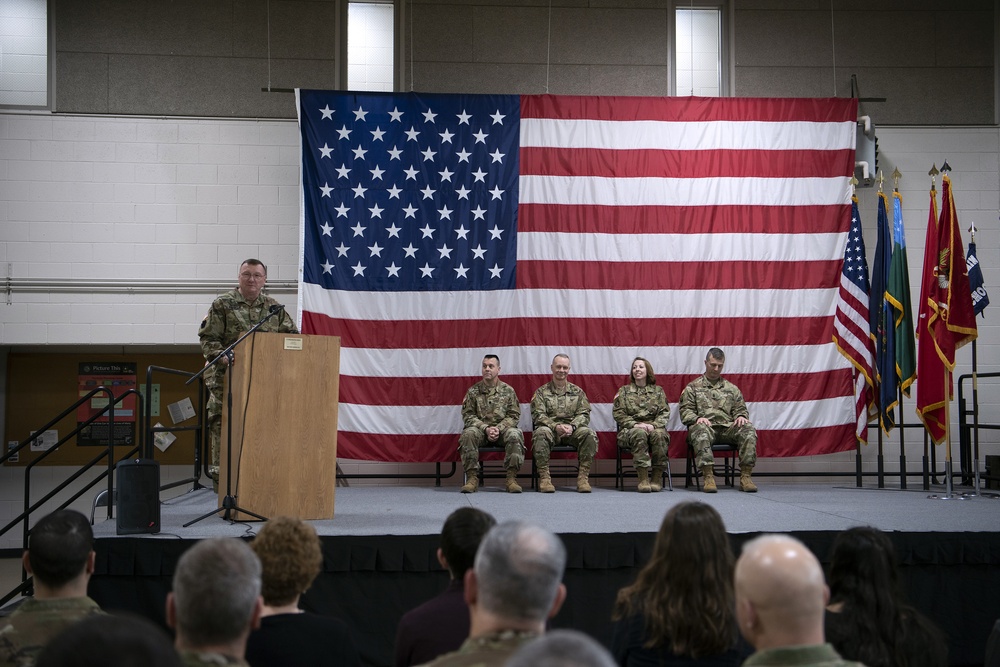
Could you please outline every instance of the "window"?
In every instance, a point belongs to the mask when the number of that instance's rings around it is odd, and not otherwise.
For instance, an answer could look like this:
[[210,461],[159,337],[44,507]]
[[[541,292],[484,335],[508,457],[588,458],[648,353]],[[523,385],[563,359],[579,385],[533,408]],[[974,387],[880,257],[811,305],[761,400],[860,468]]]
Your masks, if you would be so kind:
[[685,7],[677,6],[674,15],[674,27],[675,47],[674,51],[675,95],[680,96],[719,96],[728,94],[728,62],[724,25],[724,8],[720,5],[699,5],[693,2]]
[[33,107],[48,107],[48,36],[46,0],[0,0],[0,106]]
[[348,90],[367,91],[392,91],[394,87],[394,32],[395,8],[391,2],[348,2],[347,86]]

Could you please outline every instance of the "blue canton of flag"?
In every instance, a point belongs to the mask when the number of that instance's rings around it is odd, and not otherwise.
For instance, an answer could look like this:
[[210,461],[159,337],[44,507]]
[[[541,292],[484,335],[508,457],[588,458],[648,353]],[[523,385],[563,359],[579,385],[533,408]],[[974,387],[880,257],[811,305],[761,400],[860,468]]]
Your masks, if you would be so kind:
[[514,289],[516,272],[519,153],[519,96],[358,94],[300,90],[298,104],[302,145],[315,148],[303,154],[303,280],[328,289],[370,291],[434,291]]
[[860,219],[856,201],[852,206],[852,221],[844,258],[844,275],[867,297],[870,292],[869,271]]

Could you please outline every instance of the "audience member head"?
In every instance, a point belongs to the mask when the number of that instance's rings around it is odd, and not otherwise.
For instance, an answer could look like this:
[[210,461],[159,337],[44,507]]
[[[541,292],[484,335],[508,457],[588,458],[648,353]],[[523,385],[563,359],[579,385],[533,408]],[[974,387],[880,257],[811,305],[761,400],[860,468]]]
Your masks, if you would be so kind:
[[30,531],[27,550],[22,559],[25,570],[33,576],[38,598],[80,596],[86,595],[86,586],[94,566],[93,533],[89,523],[84,515],[74,510],[62,509],[41,518]]
[[176,630],[177,649],[209,651],[240,658],[244,656],[246,639],[251,629],[258,627],[261,610],[261,565],[257,557],[246,543],[234,538],[214,538],[200,541],[184,553],[178,562],[173,580],[173,589],[167,599],[167,623]]
[[566,563],[566,549],[558,537],[542,527],[524,521],[509,521],[496,525],[484,538],[477,553],[474,566],[466,575],[466,599],[472,611],[471,636],[478,636],[485,628],[487,632],[504,629],[543,631],[545,621],[558,611],[565,597],[565,586],[561,583]]
[[834,541],[830,575],[831,603],[835,604],[839,602],[869,606],[888,604],[894,607],[899,591],[894,549],[887,536],[877,529],[869,527],[856,527],[840,532]]
[[886,665],[947,665],[947,647],[943,635],[933,624],[905,602],[900,589],[895,550],[887,535],[873,527],[854,527],[840,533],[834,541],[829,580],[831,598],[828,641],[845,657],[875,667]]
[[159,627],[147,620],[136,616],[115,616],[103,614],[93,614],[70,626],[51,640],[39,654],[35,663],[35,667],[181,667],[182,663],[167,634]]
[[525,644],[514,653],[506,663],[506,667],[617,667],[613,656],[599,643],[584,633],[573,630],[555,630]]
[[637,614],[644,617],[648,636],[647,647],[664,646],[674,654],[698,658],[722,653],[733,647],[737,639],[734,611],[733,575],[734,559],[722,518],[712,506],[696,501],[684,501],[674,506],[666,513],[656,538],[650,560],[640,572],[634,584],[619,591],[614,614],[616,620]]
[[262,594],[265,604],[271,607],[280,607],[297,603],[299,598],[309,587],[320,572],[323,558],[319,537],[312,526],[296,518],[277,517],[266,522],[250,545],[260,560],[262,571]]
[[735,569],[736,612],[740,630],[749,643],[759,650],[794,645],[814,645],[824,643],[823,626],[825,609],[829,596],[820,563],[803,543],[787,535],[764,535],[748,542],[744,547]]
[[473,565],[476,553],[483,538],[497,523],[492,515],[472,507],[462,507],[451,513],[443,525],[438,556],[439,562],[448,569],[452,578],[462,580],[467,572]]

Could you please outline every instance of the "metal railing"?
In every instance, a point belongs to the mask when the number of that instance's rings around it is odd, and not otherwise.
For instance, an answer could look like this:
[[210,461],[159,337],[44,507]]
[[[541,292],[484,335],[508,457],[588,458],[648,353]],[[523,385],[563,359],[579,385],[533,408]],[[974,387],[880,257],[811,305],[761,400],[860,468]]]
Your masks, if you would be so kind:
[[[107,480],[107,492],[111,498],[114,492],[114,478],[115,406],[130,395],[140,396],[136,389],[128,389],[116,398],[108,387],[97,387],[80,398],[45,425],[32,433],[29,438],[0,457],[0,466],[27,447],[41,438],[43,434],[99,394],[105,394],[108,402],[106,407],[93,415],[57,441],[52,447],[41,453],[24,467],[24,501],[22,513],[0,529],[0,537],[21,523],[22,527],[22,548],[27,549],[30,514],[43,506],[85,474],[102,462],[106,461],[106,468],[60,504],[58,510],[67,507],[103,480]],[[31,478],[35,467],[52,455],[64,444],[77,436],[82,431],[107,414],[107,443],[99,454],[73,472],[36,502],[31,502]],[[0,599],[0,607],[19,594],[30,594],[31,580],[22,569],[22,583],[12,591]],[[128,459],[135,455],[140,449],[136,443],[121,460]],[[108,519],[113,518],[112,507],[108,504]]]

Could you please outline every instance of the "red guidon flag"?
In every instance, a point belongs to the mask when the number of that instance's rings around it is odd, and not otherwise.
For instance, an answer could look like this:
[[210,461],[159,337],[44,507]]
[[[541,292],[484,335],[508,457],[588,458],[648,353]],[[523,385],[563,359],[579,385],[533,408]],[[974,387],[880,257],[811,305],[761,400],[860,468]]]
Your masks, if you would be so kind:
[[931,190],[931,195],[921,290],[918,329],[917,335],[919,343],[917,373],[918,379],[917,412],[936,445],[946,438],[948,426],[945,419],[945,406],[953,397],[951,373],[955,366],[955,351],[978,336],[960,230],[949,178],[945,176],[943,180],[942,209],[937,222],[935,191]]

